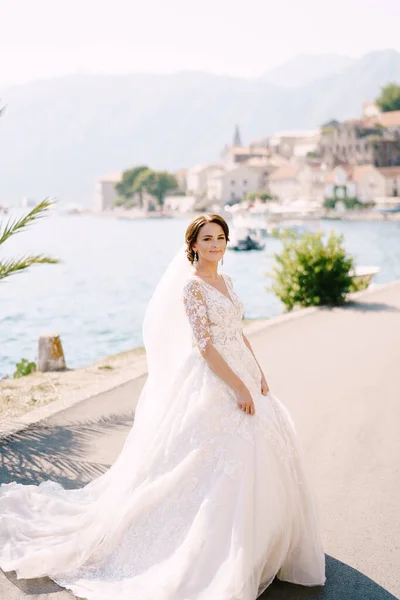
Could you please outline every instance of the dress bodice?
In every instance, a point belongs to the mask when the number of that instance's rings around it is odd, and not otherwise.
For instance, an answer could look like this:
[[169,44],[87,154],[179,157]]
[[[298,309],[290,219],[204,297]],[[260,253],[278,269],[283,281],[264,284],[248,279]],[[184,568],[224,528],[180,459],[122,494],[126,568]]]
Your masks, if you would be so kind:
[[213,286],[194,274],[189,277],[184,287],[184,302],[195,342],[202,351],[210,338],[214,346],[222,350],[228,345],[236,343],[243,344],[242,322],[244,306],[234,290],[231,278],[226,273],[222,273],[228,291],[229,297]]

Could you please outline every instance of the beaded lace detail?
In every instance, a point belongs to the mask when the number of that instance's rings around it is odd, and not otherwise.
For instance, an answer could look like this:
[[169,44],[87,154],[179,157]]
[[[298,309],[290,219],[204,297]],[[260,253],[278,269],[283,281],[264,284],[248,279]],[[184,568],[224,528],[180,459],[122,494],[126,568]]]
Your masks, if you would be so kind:
[[232,281],[229,275],[223,274],[224,279],[229,293],[229,298],[215,287],[194,274],[189,278],[184,287],[183,299],[191,327],[194,341],[202,352],[210,340],[217,347],[224,347],[233,342],[243,342],[242,330],[243,304],[234,291]]

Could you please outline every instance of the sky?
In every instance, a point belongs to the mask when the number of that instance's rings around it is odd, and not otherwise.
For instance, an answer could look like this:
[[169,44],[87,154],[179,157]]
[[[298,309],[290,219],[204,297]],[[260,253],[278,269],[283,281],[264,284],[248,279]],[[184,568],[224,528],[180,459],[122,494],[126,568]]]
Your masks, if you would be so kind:
[[104,73],[119,73],[138,72],[167,73],[184,70],[196,70],[247,77],[257,76],[299,54],[314,54],[333,53],[357,57],[374,50],[392,48],[400,51],[400,0],[130,0],[0,0],[0,85],[16,84],[39,78],[79,72]]

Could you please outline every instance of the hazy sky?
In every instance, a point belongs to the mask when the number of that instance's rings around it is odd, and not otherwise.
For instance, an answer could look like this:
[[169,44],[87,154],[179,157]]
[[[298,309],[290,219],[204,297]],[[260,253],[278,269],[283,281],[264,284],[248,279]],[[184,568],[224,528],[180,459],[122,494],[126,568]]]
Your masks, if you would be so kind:
[[170,72],[180,70],[200,70],[246,76],[257,75],[299,53],[335,53],[359,56],[372,50],[390,48],[400,50],[400,0],[92,0],[0,0],[0,85],[23,82],[31,79],[80,71],[115,73],[126,72]]

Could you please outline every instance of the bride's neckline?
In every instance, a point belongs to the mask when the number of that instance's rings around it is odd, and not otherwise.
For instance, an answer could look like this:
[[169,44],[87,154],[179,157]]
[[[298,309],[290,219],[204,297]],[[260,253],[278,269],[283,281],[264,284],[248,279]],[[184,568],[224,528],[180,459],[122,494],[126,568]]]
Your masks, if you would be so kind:
[[229,293],[229,291],[227,283],[223,273],[221,273],[221,276],[224,282],[226,290],[227,290],[227,294],[224,293],[216,287],[203,279],[203,278],[193,273],[192,276],[193,277],[198,279],[215,290],[233,304],[233,301]]

